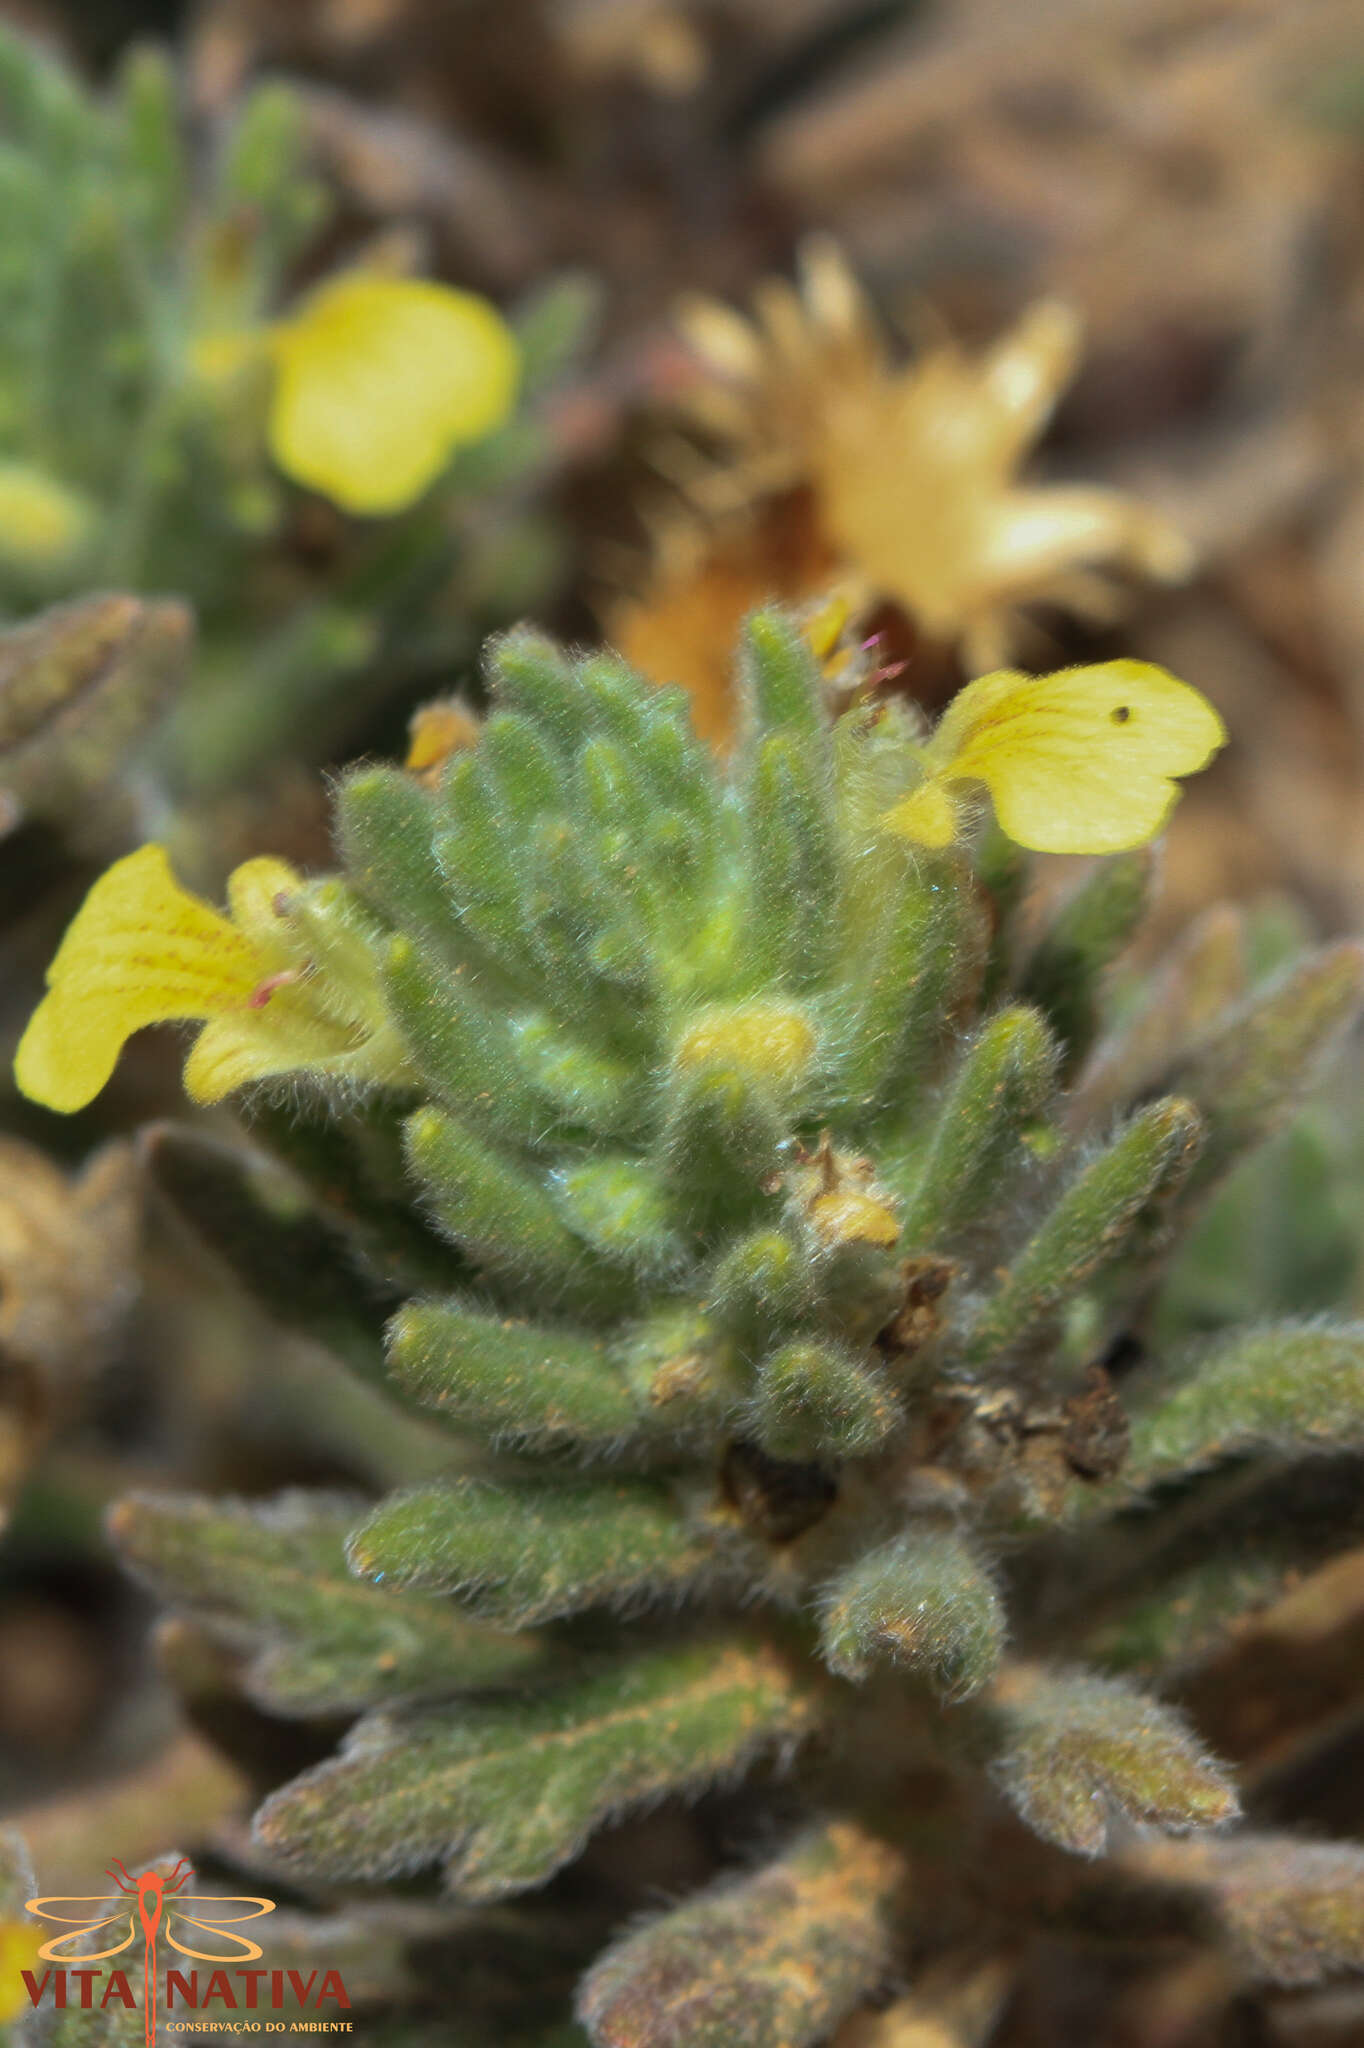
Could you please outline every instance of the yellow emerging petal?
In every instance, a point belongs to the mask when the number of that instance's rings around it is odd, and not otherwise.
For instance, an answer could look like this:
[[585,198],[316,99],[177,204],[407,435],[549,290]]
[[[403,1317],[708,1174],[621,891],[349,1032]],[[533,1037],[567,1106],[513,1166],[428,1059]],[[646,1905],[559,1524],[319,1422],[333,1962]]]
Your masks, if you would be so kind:
[[969,684],[950,705],[927,750],[933,767],[945,779],[976,779],[988,786],[1002,830],[1019,843],[1036,850],[1077,854],[1107,854],[1144,843],[1161,828],[1178,794],[1175,778],[1202,770],[1228,737],[1220,716],[1200,693],[1157,666],[1133,660],[1120,660],[1036,678],[1005,670]]
[[31,1020],[15,1056],[15,1077],[24,1095],[54,1110],[69,1112],[84,1107],[106,1085],[125,1040],[144,1025],[171,1020],[211,1018],[243,1007],[271,964],[227,919],[174,881],[164,847],[149,844],[116,863],[96,882],[66,934],[48,972],[49,991]]
[[714,1008],[703,1013],[682,1035],[675,1049],[676,1063],[688,1070],[711,1063],[731,1064],[744,1071],[782,1083],[793,1083],[805,1072],[817,1049],[817,1040],[802,1011],[778,1003],[758,1001],[747,1004]]
[[886,1248],[892,1247],[898,1239],[900,1227],[898,1219],[886,1203],[863,1191],[845,1188],[818,1197],[811,1206],[810,1215],[818,1234],[825,1243],[841,1245],[863,1243]]
[[959,826],[959,806],[939,777],[930,777],[893,807],[884,820],[886,827],[900,836],[934,849],[946,848],[955,837]]
[[227,884],[228,903],[232,922],[251,940],[266,948],[278,943],[283,902],[303,886],[303,878],[288,864],[272,856],[258,856],[239,865],[229,876]]
[[277,376],[269,427],[271,452],[284,472],[356,514],[381,515],[399,512],[419,498],[445,468],[457,446],[482,438],[505,420],[514,401],[519,369],[517,343],[496,309],[484,299],[434,282],[353,271],[327,282],[310,295],[297,315],[277,328],[272,340]]

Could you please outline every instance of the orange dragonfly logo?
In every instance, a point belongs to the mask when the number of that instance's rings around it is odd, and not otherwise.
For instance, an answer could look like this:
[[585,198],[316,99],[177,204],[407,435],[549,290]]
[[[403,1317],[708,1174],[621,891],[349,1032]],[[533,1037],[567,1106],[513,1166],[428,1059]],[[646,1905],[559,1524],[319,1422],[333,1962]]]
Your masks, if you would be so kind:
[[[168,1875],[148,1870],[134,1879],[119,1860],[107,1872],[117,1888],[115,1894],[38,1897],[25,1902],[25,1911],[45,1920],[69,1923],[74,1931],[55,1936],[38,1950],[40,1959],[54,1963],[95,1963],[123,1953],[142,1938],[144,1958],[144,2004],[146,2048],[154,2048],[156,2028],[157,1942],[162,1931],[170,1946],[184,1956],[208,1962],[254,1962],[264,1953],[259,1944],[229,1930],[233,1924],[264,1916],[275,1909],[275,1902],[262,1897],[191,1894],[179,1896],[194,1869],[183,1857]],[[176,1935],[177,1926],[217,1934],[228,1950],[207,1951],[190,1945]],[[125,1928],[122,1938],[100,1951],[81,1946],[97,1928]],[[203,1909],[228,1905],[247,1909],[239,1912],[204,1916]],[[54,1911],[57,1906],[77,1905],[88,1910],[74,1915]],[[98,1909],[114,1906],[113,1913],[100,1913]]]

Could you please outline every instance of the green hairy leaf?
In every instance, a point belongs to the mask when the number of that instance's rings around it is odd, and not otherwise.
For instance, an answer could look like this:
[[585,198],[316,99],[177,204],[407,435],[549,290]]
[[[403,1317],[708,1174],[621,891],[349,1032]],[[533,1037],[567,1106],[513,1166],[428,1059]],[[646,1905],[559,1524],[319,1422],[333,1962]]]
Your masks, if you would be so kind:
[[[447,1920],[412,1922],[413,1967],[458,1974],[473,2048],[899,2048],[920,2038],[978,2048],[1026,2008],[1031,1923],[1082,1935],[1130,1973],[1135,1945],[1171,1931],[1249,1976],[1296,1984],[1360,1960],[1356,1852],[1237,1836],[1233,1779],[1168,1696],[1198,1706],[1196,1658],[1299,1572],[1359,1541],[1364,1343],[1355,1324],[1312,1313],[1349,1271],[1325,1150],[1301,1184],[1267,1151],[1260,1210],[1293,1209],[1243,1293],[1233,1166],[1284,1122],[1359,1003],[1359,949],[1335,946],[1245,994],[1250,945],[1241,913],[1213,912],[1148,984],[1120,962],[1152,881],[1145,851],[1100,862],[1039,921],[1023,851],[973,824],[945,850],[906,845],[883,824],[923,762],[917,712],[895,693],[830,687],[797,619],[766,608],[743,628],[733,755],[714,757],[692,731],[687,696],[522,628],[489,648],[486,714],[429,770],[361,766],[337,790],[341,877],[306,885],[317,985],[359,961],[401,1058],[384,1086],[252,1104],[255,1132],[290,1176],[212,1137],[157,1131],[145,1143],[155,1177],[275,1319],[326,1344],[329,1374],[385,1372],[392,1397],[433,1411],[392,1440],[375,1499],[325,1493],[252,1503],[133,1497],[111,1523],[135,1571],[187,1619],[172,1657],[197,1716],[257,1759],[260,1711],[304,1723],[255,1820],[259,1849],[301,1889],[365,1886],[362,1913],[449,1914],[427,1871],[465,1903],[458,1961]],[[151,207],[165,145],[150,73],[138,126]],[[363,1714],[330,1757],[337,1720]]]
[[589,1831],[620,1810],[730,1775],[761,1749],[788,1746],[815,1725],[819,1702],[777,1653],[760,1644],[714,1641],[652,1654],[581,1680],[562,1692],[488,1706],[432,1709],[406,1718],[381,1717],[360,1723],[338,1758],[316,1768],[265,1803],[256,1826],[263,1845],[300,1866],[355,1877],[376,1877],[444,1861],[450,1883],[466,1898],[493,1898],[541,1882],[578,1850]]

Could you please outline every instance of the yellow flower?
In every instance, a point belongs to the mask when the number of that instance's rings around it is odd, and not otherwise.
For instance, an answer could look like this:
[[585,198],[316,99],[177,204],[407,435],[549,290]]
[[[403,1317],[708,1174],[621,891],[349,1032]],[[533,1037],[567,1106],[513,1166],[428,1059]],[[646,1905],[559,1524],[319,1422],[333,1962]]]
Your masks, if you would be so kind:
[[149,844],[114,864],[91,889],[48,970],[49,990],[22,1037],[15,1059],[15,1078],[26,1097],[65,1113],[85,1107],[109,1080],[126,1039],[146,1025],[174,1020],[204,1022],[184,1069],[187,1092],[195,1102],[212,1103],[248,1081],[300,1070],[381,1080],[398,1078],[402,1069],[367,950],[348,933],[329,945],[325,972],[313,971],[319,921],[306,915],[308,899],[336,885],[308,885],[282,861],[264,857],[246,862],[229,877],[230,919],[178,885],[163,847]]
[[0,2026],[6,2025],[30,2007],[30,2001],[21,1974],[26,1969],[41,1977],[42,1967],[38,1952],[46,1937],[43,1929],[34,1922],[0,1918]]
[[988,788],[1001,829],[1021,845],[1044,852],[1106,854],[1141,844],[1158,833],[1179,793],[1174,779],[1204,768],[1228,737],[1220,716],[1201,694],[1156,665],[1129,659],[1036,677],[1008,670],[979,678],[956,695],[920,756],[925,778],[884,816],[888,829],[928,847],[946,847],[956,835],[962,818],[959,785],[977,781]]
[[268,430],[271,453],[284,472],[356,515],[384,515],[401,511],[418,499],[439,476],[459,446],[482,439],[506,419],[514,402],[519,372],[517,343],[496,309],[480,297],[431,281],[354,270],[323,283],[305,299],[294,316],[274,326],[268,337],[276,374]]
[[1119,492],[1092,484],[1027,484],[1018,473],[1075,369],[1081,338],[1077,316],[1056,301],[1036,303],[994,346],[976,355],[943,341],[906,364],[896,360],[844,258],[832,242],[816,238],[802,250],[799,288],[771,278],[757,289],[752,319],[715,300],[692,300],[681,311],[683,331],[699,363],[699,381],[677,404],[715,456],[677,435],[656,448],[656,465],[677,493],[672,516],[651,512],[655,556],[641,588],[602,607],[607,636],[649,673],[688,684],[721,668],[739,616],[774,595],[802,603],[836,581],[851,587],[861,614],[892,604],[928,642],[958,648],[968,673],[983,673],[1013,656],[1026,606],[1045,602],[1106,618],[1114,609],[1113,570],[1175,582],[1191,567],[1191,549],[1165,518]]

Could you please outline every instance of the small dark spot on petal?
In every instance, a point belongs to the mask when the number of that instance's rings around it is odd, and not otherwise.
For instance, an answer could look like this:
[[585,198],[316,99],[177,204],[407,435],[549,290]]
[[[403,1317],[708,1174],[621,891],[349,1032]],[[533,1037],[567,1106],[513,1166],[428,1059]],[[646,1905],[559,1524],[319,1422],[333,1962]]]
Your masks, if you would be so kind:
[[1131,706],[1119,705],[1113,709],[1111,716],[1114,724],[1123,724],[1129,721],[1132,716]]

